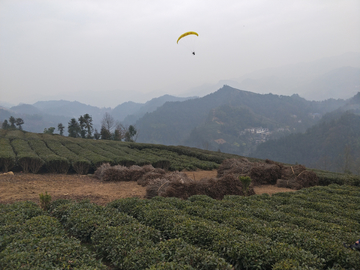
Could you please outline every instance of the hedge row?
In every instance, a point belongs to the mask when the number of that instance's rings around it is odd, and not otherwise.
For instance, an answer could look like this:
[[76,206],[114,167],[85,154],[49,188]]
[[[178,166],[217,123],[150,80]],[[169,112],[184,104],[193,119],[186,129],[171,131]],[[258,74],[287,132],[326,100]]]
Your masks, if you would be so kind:
[[236,269],[271,269],[271,266],[280,261],[291,258],[301,265],[305,265],[321,269],[323,268],[323,261],[309,252],[308,252],[285,243],[277,242],[272,242],[270,238],[258,236],[253,234],[247,234],[235,229],[231,226],[227,226],[216,222],[191,216],[178,209],[176,211],[169,203],[161,201],[153,200],[146,202],[135,199],[123,199],[109,204],[108,207],[113,207],[121,211],[134,215],[145,225],[153,227],[161,231],[163,236],[167,239],[181,238],[190,244],[217,253]]
[[30,146],[27,141],[26,141],[22,139],[13,139],[11,142],[11,146],[12,146],[16,155],[17,162],[25,173],[31,172],[33,173],[37,173],[45,163],[36,153]]
[[[344,221],[339,223],[338,215],[347,211],[359,214],[360,204],[355,203],[359,198],[359,189],[355,187],[333,185],[329,187],[318,187],[294,193],[281,193],[271,197],[267,195],[246,197],[232,196],[227,196],[221,201],[217,201],[205,196],[194,196],[185,201],[173,198],[155,198],[150,201],[143,201],[135,199],[130,199],[113,202],[109,205],[134,216],[148,226],[153,226],[161,231],[169,239],[180,235],[173,232],[178,223],[186,223],[189,219],[197,221],[188,227],[202,227],[197,222],[207,220],[218,224],[235,228],[247,235],[257,235],[275,242],[285,243],[307,251],[320,257],[324,262],[324,267],[355,269],[360,261],[357,253],[344,248],[342,242],[352,243],[357,240],[360,231],[359,222],[343,217]],[[329,219],[323,220],[294,215],[300,201],[305,199],[303,192],[310,200],[317,197],[317,192],[322,189],[326,190],[337,196],[343,196],[343,200],[335,201],[332,206],[333,213],[328,212]],[[194,233],[194,239],[188,239],[192,243],[201,243],[205,241],[205,246],[209,246],[212,240],[211,231],[206,231],[202,234],[197,228],[197,234],[203,235],[200,241]],[[291,202],[277,203],[282,196],[294,198]],[[326,203],[319,203],[317,207],[326,209],[330,206]],[[289,209],[294,208],[294,214],[290,211],[282,212],[281,210],[284,205]],[[190,233],[184,233],[183,237],[193,235]],[[301,196],[301,199],[296,199],[296,196]]]
[[97,261],[94,255],[86,248],[81,245],[79,240],[73,238],[69,238],[59,221],[52,217],[50,217],[35,204],[30,202],[22,202],[9,205],[0,205],[0,244],[0,263],[1,269],[101,269],[107,269],[104,265]]
[[0,138],[0,170],[4,170],[2,171],[7,172],[10,170],[15,166],[16,162],[16,156],[10,144],[10,142],[8,138]]
[[196,269],[221,269],[228,270],[232,269],[230,265],[213,253],[205,250],[200,249],[186,243],[180,239],[176,239],[169,241],[161,241],[161,234],[158,230],[141,224],[135,219],[119,211],[112,207],[104,207],[92,204],[86,201],[76,203],[65,200],[59,200],[52,203],[49,211],[51,215],[59,219],[68,232],[72,235],[85,242],[91,243],[96,251],[98,256],[104,258],[118,269],[145,269],[149,267],[157,267],[151,265],[162,265],[163,263],[174,262],[178,265],[184,265],[188,264]]
[[31,139],[27,138],[28,142],[31,147],[42,160],[44,160],[47,171],[51,173],[59,173],[66,174],[68,171],[70,167],[70,162],[64,157],[56,154],[46,145],[44,141],[37,139]]
[[65,140],[61,140],[61,143],[67,148],[82,158],[89,160],[91,163],[91,169],[94,170],[102,164],[105,163],[111,163],[112,161],[111,159],[98,154],[86,148],[82,147],[77,143],[73,142],[72,140],[66,139]]
[[55,153],[60,156],[65,158],[70,162],[73,169],[76,173],[81,174],[87,174],[90,168],[91,164],[89,160],[76,154],[67,148],[58,140],[53,137],[55,136],[47,135],[51,137],[50,138],[46,138],[45,140],[48,147]]

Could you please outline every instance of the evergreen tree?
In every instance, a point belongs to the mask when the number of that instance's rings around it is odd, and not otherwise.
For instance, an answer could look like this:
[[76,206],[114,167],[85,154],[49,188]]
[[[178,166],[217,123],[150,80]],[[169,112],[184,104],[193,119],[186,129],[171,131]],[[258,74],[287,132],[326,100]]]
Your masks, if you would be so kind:
[[128,129],[125,134],[125,141],[129,142],[133,142],[133,140],[134,142],[133,137],[136,135],[137,131],[134,126],[130,125]]
[[61,136],[63,136],[63,132],[65,127],[64,127],[62,123],[59,123],[58,126],[58,130]]
[[16,119],[12,116],[10,116],[9,120],[10,124],[10,128],[16,128],[15,123],[16,123]]
[[112,134],[111,136],[111,132],[104,126],[102,126],[101,129],[100,133],[101,137],[101,139],[106,140],[111,140]]
[[99,140],[101,138],[101,134],[99,133],[97,129],[95,129],[94,134],[94,138],[95,140]]
[[75,118],[72,118],[68,124],[68,136],[76,138],[81,136],[81,129],[79,124]]
[[3,120],[5,121],[2,123],[2,129],[9,129],[10,127],[10,125],[7,120]]
[[87,134],[86,138],[90,139],[91,137],[92,139],[93,126],[92,122],[92,118],[89,114],[85,114],[83,117],[85,121],[85,127],[87,130]]
[[81,116],[78,118],[79,124],[81,137],[84,138],[86,137],[86,134],[87,130],[85,129],[86,125],[86,123],[84,122],[86,122],[83,116]]

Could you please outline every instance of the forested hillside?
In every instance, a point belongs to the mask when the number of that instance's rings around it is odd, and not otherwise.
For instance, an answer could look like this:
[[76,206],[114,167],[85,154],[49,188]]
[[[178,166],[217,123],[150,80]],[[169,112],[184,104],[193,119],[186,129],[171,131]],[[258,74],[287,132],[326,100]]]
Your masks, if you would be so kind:
[[261,158],[270,158],[277,161],[289,163],[298,163],[303,164],[309,167],[318,168],[331,171],[353,173],[360,174],[360,116],[350,112],[341,113],[340,111],[327,114],[320,123],[310,128],[304,133],[293,134],[276,140],[271,140],[259,145],[257,149],[251,156]]
[[270,94],[263,95],[236,89],[226,86],[213,93],[202,98],[180,102],[170,102],[165,104],[152,113],[147,114],[135,123],[139,133],[138,142],[157,143],[171,145],[187,145],[212,150],[216,150],[243,155],[249,154],[264,138],[256,138],[249,135],[248,129],[252,129],[255,134],[267,132],[263,135],[275,137],[294,132],[303,132],[318,121],[323,114],[335,110],[347,103],[343,100],[328,100],[320,102],[308,101],[296,95],[290,96],[281,96]]

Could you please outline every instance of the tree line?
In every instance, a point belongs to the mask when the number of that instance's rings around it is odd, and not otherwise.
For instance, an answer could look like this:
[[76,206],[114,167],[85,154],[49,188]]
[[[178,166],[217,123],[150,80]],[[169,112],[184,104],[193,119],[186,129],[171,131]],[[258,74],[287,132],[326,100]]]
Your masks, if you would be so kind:
[[[133,125],[126,127],[119,122],[114,119],[109,113],[105,113],[105,114],[101,122],[101,127],[100,132],[95,128],[93,128],[93,122],[92,117],[88,114],[81,115],[78,119],[72,118],[68,123],[67,129],[69,137],[90,139],[94,139],[99,140],[99,139],[106,140],[127,141],[130,142],[136,140],[138,133],[136,129]],[[62,123],[58,123],[58,130],[61,136],[63,135],[65,127]],[[45,133],[53,134],[56,128],[52,127],[44,130],[44,134]]]
[[[72,118],[68,123],[67,129],[69,137],[101,140],[108,140],[125,141],[129,142],[136,141],[138,133],[136,129],[133,125],[127,126],[122,125],[120,122],[116,121],[109,113],[105,113],[105,114],[101,122],[101,127],[100,132],[95,128],[93,128],[93,122],[92,117],[88,114],[81,115],[78,119]],[[17,129],[22,130],[22,125],[24,124],[24,120],[21,118],[17,118],[10,116],[9,120],[4,120],[0,127],[3,129]],[[60,135],[64,136],[65,127],[62,123],[58,123],[57,129]],[[48,134],[54,134],[56,127],[48,127],[50,128],[45,128],[43,133]]]
[[4,129],[14,129],[19,128],[17,129],[22,130],[22,125],[24,124],[24,120],[21,118],[16,118],[12,116],[10,116],[9,121],[5,119],[1,126],[3,130]]

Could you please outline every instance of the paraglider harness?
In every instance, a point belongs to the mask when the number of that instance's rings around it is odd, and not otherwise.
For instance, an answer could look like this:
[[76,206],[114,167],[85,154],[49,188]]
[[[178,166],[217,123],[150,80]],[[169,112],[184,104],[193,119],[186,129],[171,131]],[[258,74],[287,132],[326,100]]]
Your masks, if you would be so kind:
[[344,242],[344,247],[349,248],[353,250],[355,250],[360,251],[360,239],[357,241],[352,245],[346,245]]

